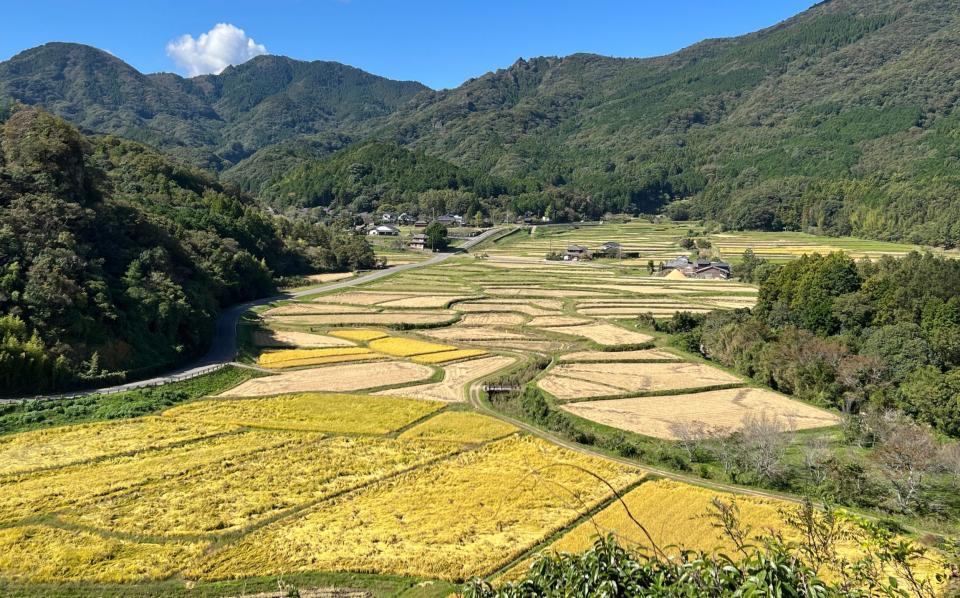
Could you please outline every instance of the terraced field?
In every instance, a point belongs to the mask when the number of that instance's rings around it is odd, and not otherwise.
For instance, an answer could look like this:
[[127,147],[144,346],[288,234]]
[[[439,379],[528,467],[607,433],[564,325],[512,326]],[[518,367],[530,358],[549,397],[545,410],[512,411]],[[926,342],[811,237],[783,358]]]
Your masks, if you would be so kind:
[[[666,318],[678,313],[753,307],[757,289],[734,281],[675,280],[649,276],[647,260],[661,261],[685,253],[678,244],[691,225],[642,223],[541,229],[516,233],[471,255],[403,272],[345,290],[311,295],[265,307],[247,331],[246,360],[264,373],[216,396],[183,403],[158,415],[0,437],[0,580],[30,589],[31,584],[76,582],[197,584],[201,586],[265,575],[291,576],[319,574],[388,575],[424,583],[424,595],[447,595],[455,588],[447,583],[515,566],[556,535],[555,549],[581,549],[597,528],[578,523],[586,512],[597,511],[596,524],[633,542],[610,492],[587,469],[626,493],[629,507],[652,521],[657,541],[710,550],[719,548],[706,524],[689,517],[709,507],[708,491],[676,482],[646,482],[643,469],[568,449],[520,432],[513,425],[477,412],[481,384],[533,363],[547,364],[527,385],[553,407],[601,429],[670,445],[679,426],[706,422],[715,433],[735,431],[748,413],[767,413],[798,429],[835,425],[834,415],[766,390],[748,387],[738,377],[666,347],[662,335],[637,327],[638,315]],[[572,242],[594,246],[613,239],[642,258],[569,264],[542,259]],[[731,259],[744,235],[709,235],[724,258]],[[759,500],[749,522],[774,525],[776,507]],[[760,235],[754,248],[784,252],[780,241]],[[391,251],[390,259],[422,259],[422,253]],[[857,246],[871,257],[895,248]],[[662,504],[690,503],[666,517]]]

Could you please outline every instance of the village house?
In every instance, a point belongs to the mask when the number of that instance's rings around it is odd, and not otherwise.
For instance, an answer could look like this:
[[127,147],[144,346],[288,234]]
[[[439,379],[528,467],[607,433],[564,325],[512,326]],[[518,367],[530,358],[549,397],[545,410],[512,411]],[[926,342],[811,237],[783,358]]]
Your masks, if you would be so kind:
[[396,219],[396,215],[391,212],[384,212],[381,216],[381,222],[388,223],[394,222]]
[[583,246],[577,245],[569,245],[563,257],[564,261],[583,261],[592,259],[592,255],[589,249]]
[[409,244],[410,249],[420,250],[424,250],[427,242],[427,236],[421,233],[413,235]]
[[405,212],[400,214],[397,218],[396,222],[401,225],[410,225],[416,223],[416,218],[409,214]]
[[446,214],[437,218],[436,221],[442,225],[447,227],[454,226],[460,226],[463,224],[464,220],[462,216],[450,214]]
[[415,221],[414,226],[416,228],[425,228],[428,224],[425,220],[419,219]]
[[400,230],[394,226],[386,225],[380,225],[370,230],[367,234],[370,236],[399,236]]

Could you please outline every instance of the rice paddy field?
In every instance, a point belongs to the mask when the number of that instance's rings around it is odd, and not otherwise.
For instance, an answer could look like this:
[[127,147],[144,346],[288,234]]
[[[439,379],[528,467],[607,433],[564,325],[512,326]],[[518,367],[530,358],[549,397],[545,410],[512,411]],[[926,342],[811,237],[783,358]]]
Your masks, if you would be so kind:
[[[678,426],[707,422],[714,431],[734,432],[748,413],[768,412],[798,430],[836,425],[835,415],[746,383],[733,374],[665,347],[664,336],[637,327],[638,316],[669,317],[675,313],[750,308],[756,303],[757,288],[734,281],[681,280],[650,276],[646,265],[685,253],[677,243],[695,225],[641,223],[523,229],[475,252],[333,292],[320,292],[265,306],[252,319],[243,358],[262,374],[212,396],[185,402],[150,416],[61,427],[0,437],[0,586],[29,595],[33,587],[55,596],[59,584],[135,584],[159,588],[199,587],[208,595],[241,595],[249,589],[276,590],[276,578],[310,580],[316,586],[372,587],[401,580],[421,596],[448,596],[462,580],[514,570],[537,550],[578,550],[588,546],[597,531],[612,531],[626,543],[639,542],[609,488],[584,471],[596,472],[622,493],[633,514],[646,522],[658,543],[707,550],[725,549],[702,515],[716,492],[676,481],[650,479],[643,467],[563,447],[490,415],[482,401],[484,384],[533,361],[548,364],[529,384],[554,405],[601,428],[670,443]],[[906,252],[911,247],[787,234],[718,233],[708,235],[720,257],[735,262],[745,247],[780,261],[813,250],[843,249],[868,257]],[[593,247],[615,240],[641,258],[574,263],[543,260],[573,242]],[[778,526],[777,503],[749,498],[749,524]],[[384,239],[378,249],[392,263],[423,260],[427,254],[396,250]]]

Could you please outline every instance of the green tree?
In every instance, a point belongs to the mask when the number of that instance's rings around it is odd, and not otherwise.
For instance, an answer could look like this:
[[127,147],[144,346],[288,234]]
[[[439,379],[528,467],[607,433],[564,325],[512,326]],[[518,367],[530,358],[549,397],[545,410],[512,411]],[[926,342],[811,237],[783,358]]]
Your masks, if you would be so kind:
[[446,249],[448,245],[448,240],[447,238],[448,232],[446,227],[435,221],[431,223],[426,227],[425,232],[427,239],[427,247],[434,251],[442,251]]

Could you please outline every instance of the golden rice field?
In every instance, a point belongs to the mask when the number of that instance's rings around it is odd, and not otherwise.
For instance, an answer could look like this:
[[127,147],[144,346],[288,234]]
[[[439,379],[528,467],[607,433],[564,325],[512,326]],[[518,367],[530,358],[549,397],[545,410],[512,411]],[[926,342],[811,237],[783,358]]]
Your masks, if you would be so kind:
[[202,579],[226,579],[294,571],[327,570],[389,573],[452,580],[460,580],[494,571],[579,517],[579,513],[609,498],[609,490],[578,469],[562,465],[568,463],[594,471],[621,489],[641,477],[637,470],[599,458],[587,457],[530,437],[511,437],[332,500],[305,513],[302,517],[270,525],[201,561],[189,574]]
[[234,430],[235,426],[225,422],[219,422],[212,425],[200,425],[194,422],[174,420],[160,417],[145,417],[114,422],[109,421],[58,428],[53,428],[0,437],[0,477],[45,468],[58,467],[104,457],[182,443]]
[[402,433],[398,438],[402,440],[413,440],[443,442],[454,442],[477,443],[491,441],[518,432],[514,426],[493,418],[473,412],[465,411],[444,411],[422,423]]
[[288,395],[264,399],[201,400],[174,407],[164,412],[165,417],[177,421],[210,425],[227,423],[238,426],[333,433],[384,434],[405,426],[442,408],[440,404],[421,401],[362,395],[308,393]]
[[264,368],[277,369],[350,361],[376,359],[383,358],[368,348],[362,347],[339,347],[335,348],[297,349],[264,352],[258,356],[257,364]]
[[425,365],[399,361],[386,362],[334,364],[321,367],[295,370],[264,377],[248,380],[220,395],[234,397],[249,397],[308,392],[350,392],[386,386],[409,384],[430,378],[435,373],[433,369]]
[[195,474],[221,461],[242,458],[246,455],[285,444],[297,439],[298,435],[287,432],[261,430],[208,437],[191,443],[156,449],[144,449],[137,453],[103,459],[10,478],[0,482],[0,522],[7,523],[46,513],[95,502],[112,493],[130,490],[175,477]]
[[375,351],[389,355],[400,357],[407,357],[417,355],[447,351],[452,351],[457,349],[457,347],[448,345],[442,345],[414,339],[398,337],[387,337],[369,341],[368,346]]
[[216,463],[197,475],[163,482],[117,494],[87,505],[84,509],[62,515],[60,519],[69,524],[124,533],[170,537],[225,533],[244,529],[267,520],[293,508],[314,502],[457,452],[462,441],[456,438],[448,438],[447,442],[417,442],[415,437],[403,442],[380,438],[327,438],[317,435],[305,434],[295,442],[257,453],[254,458]]
[[361,342],[366,342],[388,336],[387,333],[378,330],[360,329],[335,329],[328,332],[330,336],[338,337],[344,339]]
[[695,425],[714,435],[724,435],[741,429],[747,416],[765,414],[781,423],[784,430],[798,430],[834,426],[841,420],[837,415],[770,391],[754,388],[734,388],[687,394],[617,399],[565,404],[562,408],[581,417],[613,427],[667,440],[677,440],[677,425]]

